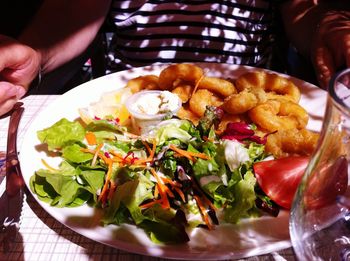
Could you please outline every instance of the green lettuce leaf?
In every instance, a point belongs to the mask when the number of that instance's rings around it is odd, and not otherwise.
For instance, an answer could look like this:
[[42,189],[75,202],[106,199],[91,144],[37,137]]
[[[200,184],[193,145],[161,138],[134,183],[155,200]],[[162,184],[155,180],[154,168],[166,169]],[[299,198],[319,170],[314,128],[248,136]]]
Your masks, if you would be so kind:
[[162,126],[157,130],[156,137],[158,146],[159,145],[160,145],[171,139],[176,139],[184,143],[188,143],[192,137],[187,131],[181,128],[180,128],[175,124],[170,124]]
[[149,236],[152,241],[156,243],[168,243],[166,244],[175,243],[183,243],[189,241],[188,235],[183,227],[174,225],[173,223],[170,223],[162,221],[154,221],[146,219],[138,225],[140,226]]
[[49,150],[61,149],[68,143],[72,141],[83,141],[85,135],[85,131],[79,122],[72,122],[64,118],[59,121],[52,125],[52,126],[37,132],[38,139],[43,143],[47,143]]
[[[72,207],[79,206],[85,203],[95,196],[96,190],[96,186],[102,186],[103,183],[104,171],[92,171],[96,176],[97,179],[92,182],[89,178],[89,174],[84,171],[81,172],[78,168],[76,169],[67,162],[63,161],[59,169],[54,171],[45,169],[40,169],[31,177],[30,184],[31,189],[44,201],[56,207]],[[84,179],[79,178],[81,174]],[[88,182],[84,182],[85,179]]]
[[81,149],[82,147],[77,144],[73,144],[67,146],[62,149],[62,157],[68,161],[76,163],[83,163],[93,159],[93,155],[94,154],[82,152]]
[[[125,127],[123,127],[119,125],[113,124],[110,122],[106,120],[95,120],[93,121],[87,125],[86,129],[87,131],[96,132],[105,131],[103,132],[117,133],[121,133],[124,131],[126,131]],[[102,134],[104,133],[99,133]],[[105,134],[106,136],[106,133]]]
[[249,217],[250,210],[255,208],[255,201],[256,197],[254,189],[256,181],[254,174],[250,171],[245,174],[243,179],[238,182],[234,187],[233,193],[235,200],[232,204],[228,205],[224,212],[224,218],[226,222],[233,223],[237,223],[241,217],[242,218]]
[[134,180],[130,180],[124,183],[125,184],[118,185],[111,200],[110,205],[105,209],[105,213],[104,217],[102,221],[105,224],[111,224],[115,222],[115,218],[119,209],[121,205],[125,206],[128,210],[135,224],[141,223],[145,218],[143,215],[139,206],[144,200],[153,198],[152,191],[149,183],[142,179],[135,178]]

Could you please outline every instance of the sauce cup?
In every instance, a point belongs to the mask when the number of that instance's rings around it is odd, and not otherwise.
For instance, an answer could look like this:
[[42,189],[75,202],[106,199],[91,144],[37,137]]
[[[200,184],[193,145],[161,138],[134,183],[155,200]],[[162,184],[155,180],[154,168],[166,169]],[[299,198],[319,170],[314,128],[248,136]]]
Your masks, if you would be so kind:
[[175,94],[168,91],[149,90],[145,90],[134,94],[127,99],[125,104],[131,116],[132,125],[132,129],[133,133],[140,135],[145,134],[152,130],[155,126],[163,120],[169,118],[173,115],[175,115],[182,105],[180,98]]

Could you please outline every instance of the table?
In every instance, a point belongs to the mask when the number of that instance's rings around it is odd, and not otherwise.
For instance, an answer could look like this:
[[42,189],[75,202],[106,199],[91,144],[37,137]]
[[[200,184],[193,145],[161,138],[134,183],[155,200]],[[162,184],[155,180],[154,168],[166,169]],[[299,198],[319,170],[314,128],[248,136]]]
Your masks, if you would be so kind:
[[[57,221],[42,209],[32,196],[27,195],[21,215],[21,219],[19,232],[15,240],[15,247],[6,253],[0,246],[0,260],[6,260],[45,261],[49,260],[53,261],[58,260],[92,260],[96,261],[100,260],[147,261],[161,261],[165,259],[146,256],[130,253],[107,246],[89,239],[74,232]],[[21,143],[25,132],[35,117],[42,110],[57,98],[57,95],[32,95],[23,99],[25,110],[19,128],[18,135],[18,146],[21,147]],[[284,250],[264,255],[246,258],[241,260],[247,260],[251,261],[256,260],[274,260],[278,261],[287,260],[296,260],[292,247]],[[7,131],[9,121],[8,117],[0,118],[0,171],[4,171],[3,161],[5,156]],[[5,181],[0,186],[0,196],[5,188]]]

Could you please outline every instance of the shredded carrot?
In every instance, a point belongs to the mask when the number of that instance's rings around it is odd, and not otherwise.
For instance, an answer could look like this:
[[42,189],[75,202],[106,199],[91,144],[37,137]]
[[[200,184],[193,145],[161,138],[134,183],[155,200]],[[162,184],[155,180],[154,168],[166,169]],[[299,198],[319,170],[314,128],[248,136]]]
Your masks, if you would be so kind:
[[155,186],[154,193],[154,198],[158,198],[159,193],[158,186]]
[[150,159],[142,159],[134,158],[124,157],[120,154],[114,151],[108,151],[114,156],[112,159],[113,162],[117,162],[122,165],[126,165],[127,164],[129,165],[140,166],[144,167],[145,165],[145,163],[150,162]]
[[151,149],[148,144],[147,142],[142,140],[142,142],[146,148],[149,154],[151,154]]
[[217,209],[209,199],[205,196],[203,196],[203,198],[206,204],[210,206],[212,209],[217,210]]
[[199,84],[205,76],[205,72],[198,80],[196,83],[196,84],[192,92],[190,97],[192,97],[197,90],[197,89],[199,85]]
[[208,160],[210,159],[210,157],[204,153],[199,153],[188,151],[187,151],[189,155],[203,159]]
[[115,182],[111,180],[110,183],[110,188],[108,194],[108,199],[111,200],[115,191],[117,186],[116,186]]
[[159,176],[153,168],[150,169],[152,174],[156,179],[157,181],[158,190],[161,198],[162,208],[166,209],[170,208],[170,204],[167,197],[167,192],[165,191],[169,190],[168,187],[165,186],[161,180]]
[[126,157],[128,156],[123,156],[119,153],[114,151],[109,151],[113,156],[112,161],[114,162],[118,162],[121,166],[122,164],[122,166],[126,164],[127,162]]
[[[179,195],[183,201],[184,202],[185,202],[185,198],[184,194],[181,190],[182,185],[179,183],[170,179],[165,177],[161,177],[162,181],[167,184],[170,184],[172,187]],[[174,197],[173,193],[170,193],[173,195],[171,196],[168,194],[171,198],[172,197]],[[172,192],[169,190],[168,188],[169,192]],[[168,193],[168,191],[166,192]]]
[[96,137],[94,133],[92,132],[86,132],[85,137],[89,145],[96,145],[97,143]]
[[170,178],[165,177],[161,177],[162,181],[165,183],[172,185],[174,187],[181,187],[183,186],[179,183],[170,179]]
[[208,227],[209,230],[212,230],[214,228],[211,222],[210,223],[210,218],[203,204],[198,196],[194,195],[193,197],[194,197],[202,215],[204,221]]
[[85,149],[86,148],[81,148],[81,151],[89,153],[94,154],[93,160],[92,161],[91,166],[94,166],[98,157],[99,157],[107,164],[108,168],[108,170],[106,176],[105,182],[100,195],[99,197],[99,201],[105,201],[105,200],[108,195],[106,195],[107,192],[110,186],[110,181],[112,170],[113,161],[109,158],[104,155],[101,151],[102,147],[103,147],[103,143],[102,143],[98,145],[95,150]]
[[152,160],[148,158],[146,159],[138,159],[134,161],[134,164],[137,165],[143,165],[148,162],[151,162]]
[[114,162],[110,161],[108,163],[108,170],[106,175],[105,182],[100,195],[99,197],[99,201],[105,201],[106,194],[109,188],[112,171],[112,167],[113,163]]
[[122,163],[132,165],[139,159],[135,156],[134,152],[128,152],[126,156],[123,158],[124,162]]
[[191,161],[194,161],[193,157],[187,153],[187,151],[182,150],[178,148],[172,144],[170,144],[170,149],[171,149],[177,153],[187,158]]
[[179,148],[172,144],[170,144],[169,148],[180,154],[189,159],[193,161],[194,160],[193,157],[195,157],[207,160],[211,158],[207,155],[203,153],[192,152],[190,151],[183,150]]
[[103,143],[102,143],[98,145],[95,151],[95,153],[92,161],[91,166],[94,166],[96,163],[98,155],[103,145]]
[[99,157],[107,164],[108,168],[104,184],[100,195],[99,196],[99,201],[105,202],[106,198],[111,198],[114,192],[116,185],[111,180],[113,161],[112,159],[105,156],[101,151],[102,147],[103,147],[103,143],[102,143],[97,146],[95,150],[88,149],[84,148],[81,148],[81,151],[89,153],[94,154],[93,160],[92,161],[91,166],[95,166],[97,159],[97,157]]
[[142,142],[146,148],[149,154],[149,156],[145,159],[134,159],[132,163],[131,161],[131,164],[138,165],[143,165],[148,162],[152,162],[154,159],[154,157],[156,149],[156,142],[157,141],[153,140],[152,144],[152,150],[149,146],[147,142],[143,141]]
[[46,168],[52,171],[58,171],[58,169],[52,167],[43,159],[41,159],[41,161]]
[[[183,155],[176,152],[172,155],[176,158],[180,158],[184,156]],[[192,161],[194,161],[194,158],[192,157],[188,158]]]
[[114,156],[117,158],[118,161],[119,159],[122,160],[123,160],[123,156],[119,153],[115,151],[110,150],[109,152]]
[[157,184],[159,193],[161,198],[161,204],[162,208],[167,209],[171,208],[170,207],[170,204],[168,200],[166,190],[164,185],[161,185]]
[[166,186],[163,187],[165,187],[165,191],[166,193],[169,197],[174,198],[175,197],[171,190]]
[[97,157],[100,157],[107,165],[109,161],[111,161],[112,160],[108,158],[102,153],[100,151],[103,145],[103,143],[102,143],[94,150],[83,148],[79,149],[83,152],[90,153],[94,155],[91,165],[92,166],[94,166],[96,163]]
[[153,139],[152,144],[152,150],[150,154],[149,158],[153,160],[156,150],[156,141],[157,140]]
[[154,139],[152,143],[153,143],[152,150],[150,147],[147,142],[143,141],[142,142],[146,148],[148,152],[149,156],[145,159],[140,159],[136,157],[134,157],[133,153],[129,153],[125,156],[123,156],[119,153],[115,151],[108,151],[114,156],[112,160],[112,161],[120,163],[122,165],[138,165],[143,166],[148,162],[152,162],[155,154],[156,148],[156,142]]
[[143,209],[149,208],[153,206],[158,203],[159,204],[161,204],[161,200],[156,200],[140,205],[139,207]]
[[175,190],[181,198],[184,203],[186,201],[185,198],[184,194],[180,188],[178,187],[174,187]]
[[150,147],[147,142],[143,141],[142,142],[146,148],[149,154],[148,159],[147,157],[148,161],[153,161],[154,155],[155,155],[156,147],[156,141],[154,138],[152,141],[152,150]]

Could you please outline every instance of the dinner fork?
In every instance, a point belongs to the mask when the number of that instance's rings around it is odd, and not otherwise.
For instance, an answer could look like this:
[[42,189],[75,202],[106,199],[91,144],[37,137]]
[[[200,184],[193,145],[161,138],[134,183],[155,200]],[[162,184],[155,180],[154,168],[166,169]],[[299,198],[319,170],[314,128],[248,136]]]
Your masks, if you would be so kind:
[[23,185],[24,185],[17,153],[17,133],[20,120],[24,110],[23,103],[19,102],[15,104],[15,105],[10,114],[10,121],[8,131],[7,148],[5,164],[6,164],[6,189],[0,199],[0,219],[1,225],[0,229],[2,236],[0,243],[0,245],[4,252],[7,252],[11,246],[18,232],[20,216],[23,203]]

